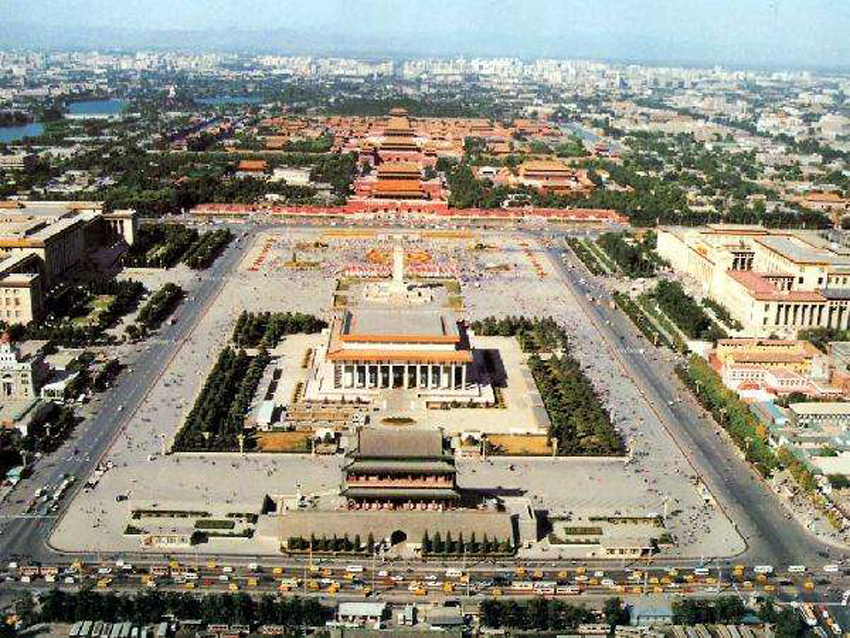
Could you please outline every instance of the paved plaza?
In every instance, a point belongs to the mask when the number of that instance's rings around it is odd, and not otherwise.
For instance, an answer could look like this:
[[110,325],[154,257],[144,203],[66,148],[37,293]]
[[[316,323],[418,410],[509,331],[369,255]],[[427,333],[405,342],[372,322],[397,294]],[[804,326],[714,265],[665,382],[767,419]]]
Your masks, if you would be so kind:
[[[240,311],[301,311],[329,318],[337,276],[349,264],[362,261],[370,249],[386,245],[386,239],[367,233],[350,237],[324,234],[319,230],[276,229],[257,236],[251,249],[227,281],[106,455],[113,464],[93,489],[80,492],[56,528],[49,542],[59,550],[139,551],[139,538],[121,535],[133,504],[195,504],[218,511],[230,505],[260,508],[264,495],[332,494],[339,489],[341,457],[261,454],[160,454],[169,445],[229,337]],[[734,554],[744,549],[743,541],[716,506],[706,504],[685,459],[629,378],[624,374],[540,247],[516,233],[477,233],[467,238],[426,238],[424,231],[414,243],[435,261],[455,267],[461,280],[467,321],[491,315],[555,316],[573,338],[578,358],[611,405],[613,421],[624,434],[634,453],[630,459],[498,458],[458,461],[461,487],[512,491],[538,509],[581,519],[593,515],[648,515],[668,511],[668,529],[680,542],[674,553],[693,557]],[[438,415],[422,414],[429,424],[452,431],[479,430],[483,418],[502,431],[539,429],[546,424],[534,420],[539,398],[520,376],[506,387],[507,410],[457,409]],[[239,552],[253,554],[276,551],[272,542],[228,539],[197,546],[198,553]],[[521,370],[523,355],[512,340],[478,337],[476,347],[498,347],[508,370]],[[300,357],[287,349],[305,351],[311,338],[295,337],[281,345],[285,370],[300,375]],[[190,296],[195,275],[181,273],[178,280]],[[551,556],[558,551],[542,544],[525,552]],[[172,275],[153,272],[136,276],[148,283]],[[290,394],[295,382],[287,378],[278,391]],[[303,267],[291,267],[293,250],[296,254]]]

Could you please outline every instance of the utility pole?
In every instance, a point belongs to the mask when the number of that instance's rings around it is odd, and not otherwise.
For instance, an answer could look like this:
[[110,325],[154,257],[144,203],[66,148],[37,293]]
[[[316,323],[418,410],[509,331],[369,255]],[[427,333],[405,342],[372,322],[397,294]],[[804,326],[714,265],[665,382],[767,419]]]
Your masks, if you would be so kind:
[[722,569],[721,564],[718,557],[715,557],[715,562],[718,574],[718,592],[722,591]]
[[462,577],[465,577],[466,581],[466,593],[467,599],[470,595],[471,580],[470,575],[467,571],[467,549],[464,545],[463,562]]
[[[304,589],[305,595],[307,592],[307,585],[308,565],[304,565]],[[312,568],[313,560],[313,556],[312,541],[310,541],[309,557],[309,561],[308,563],[310,568]]]

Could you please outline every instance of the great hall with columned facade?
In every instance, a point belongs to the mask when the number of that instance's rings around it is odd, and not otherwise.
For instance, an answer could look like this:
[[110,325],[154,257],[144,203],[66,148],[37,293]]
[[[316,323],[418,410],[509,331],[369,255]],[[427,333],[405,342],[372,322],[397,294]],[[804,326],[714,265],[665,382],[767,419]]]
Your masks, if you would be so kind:
[[350,307],[338,312],[327,329],[323,343],[317,349],[305,394],[307,400],[374,401],[389,392],[402,391],[414,398],[442,401],[492,401],[492,389],[475,370],[475,358],[465,327],[444,304],[438,286],[413,284],[405,280],[403,250],[398,242],[393,248],[392,280],[366,283]]
[[375,309],[346,312],[332,324],[330,346],[326,357],[334,365],[333,388],[341,390],[389,389],[394,388],[429,390],[464,390],[467,384],[467,365],[473,361],[472,354],[453,317],[437,310],[400,313]]

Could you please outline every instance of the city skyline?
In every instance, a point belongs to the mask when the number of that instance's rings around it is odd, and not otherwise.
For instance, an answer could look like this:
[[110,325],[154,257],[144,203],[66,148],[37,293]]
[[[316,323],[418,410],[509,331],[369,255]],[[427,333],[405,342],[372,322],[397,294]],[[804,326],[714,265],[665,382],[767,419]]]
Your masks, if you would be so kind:
[[30,3],[8,0],[10,22],[0,25],[0,33],[7,47],[34,46],[53,48],[160,48],[399,57],[410,56],[555,57],[670,64],[832,68],[843,68],[850,57],[850,44],[842,36],[850,26],[850,8],[829,0],[818,0],[803,7],[778,0],[749,0],[735,3],[707,0],[686,8],[680,3],[613,1],[601,7],[541,0],[519,3],[512,0],[414,3],[398,7],[383,0],[371,0],[351,7],[337,1],[309,7],[290,3],[254,2],[249,9],[241,2],[205,2],[194,0],[170,3],[155,1],[126,3],[117,8],[100,0]]

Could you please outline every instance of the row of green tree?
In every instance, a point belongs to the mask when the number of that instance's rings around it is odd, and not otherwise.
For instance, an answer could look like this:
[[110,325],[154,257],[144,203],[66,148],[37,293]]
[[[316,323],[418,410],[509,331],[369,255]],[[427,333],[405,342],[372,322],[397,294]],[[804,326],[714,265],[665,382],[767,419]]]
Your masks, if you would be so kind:
[[333,135],[327,134],[312,139],[288,140],[284,146],[284,150],[288,152],[315,153],[324,153],[329,152],[333,144]]
[[672,604],[674,624],[692,626],[700,624],[706,625],[711,624],[739,624],[748,613],[747,609],[740,598],[735,596],[722,596],[708,601],[694,598],[688,598],[676,601]]
[[[26,436],[19,441],[19,450],[34,453],[48,454],[54,451],[67,441],[69,437],[82,418],[76,416],[72,408],[51,403],[37,418],[30,423]],[[34,460],[30,456],[29,461]]]
[[[528,361],[550,419],[549,436],[557,442],[559,455],[600,455],[623,454],[624,448],[621,438],[611,422],[609,413],[603,406],[601,399],[576,359],[570,354],[568,336],[552,317],[534,318],[508,316],[503,318],[488,317],[470,324],[470,328],[477,334],[485,336],[516,336],[523,346],[523,350],[535,353]],[[536,353],[561,351],[544,361]]]
[[[649,155],[643,157],[631,153],[623,163],[618,164],[607,160],[590,160],[585,163],[589,169],[607,171],[611,181],[623,188],[616,190],[596,188],[585,200],[573,201],[568,205],[579,205],[590,208],[607,208],[616,210],[628,216],[632,226],[653,227],[660,224],[694,226],[723,221],[731,223],[758,223],[770,227],[808,228],[819,229],[832,227],[831,221],[826,215],[791,205],[790,210],[767,212],[763,205],[745,206],[742,201],[737,201],[727,208],[725,201],[718,202],[718,212],[692,210],[688,205],[686,192],[682,185],[687,183],[686,173],[674,178],[661,177],[654,174],[666,166],[663,159]],[[741,192],[742,197],[751,193],[753,188],[746,188]]]
[[74,592],[53,589],[43,594],[39,608],[32,611],[29,622],[56,622],[71,623],[83,620],[115,622],[127,621],[141,625],[157,623],[170,615],[182,620],[199,620],[205,624],[258,625],[280,625],[288,627],[311,627],[322,626],[332,618],[332,610],[320,604],[317,599],[304,599],[297,597],[275,597],[267,594],[256,599],[245,593],[206,594],[198,597],[189,593],[150,591],[133,594],[102,593],[89,590]]
[[[432,535],[426,530],[421,539],[422,551],[424,555],[506,555],[513,552],[514,546],[510,539],[497,540],[484,535],[482,540],[477,540],[474,531],[469,539],[465,540],[462,531],[455,540],[449,530],[443,535],[438,531]],[[371,533],[364,544],[359,534],[355,534],[353,540],[346,534],[339,536],[335,534],[330,537],[311,535],[309,539],[301,537],[289,537],[287,547],[291,550],[298,552],[309,551],[335,553],[373,553],[376,545]]]
[[174,310],[180,302],[184,295],[183,289],[178,285],[171,282],[167,282],[157,292],[152,295],[148,301],[140,310],[135,321],[147,330],[155,330]]
[[309,539],[299,536],[292,536],[288,538],[287,548],[295,552],[302,551],[326,552],[331,553],[373,553],[375,549],[375,543],[374,536],[370,533],[366,543],[362,542],[360,535],[355,533],[353,541],[347,533],[340,537],[335,534],[330,537],[324,535],[319,537],[312,533]]
[[565,240],[567,244],[572,250],[578,258],[587,268],[592,274],[599,275],[603,275],[607,273],[601,266],[597,257],[592,254],[582,241],[574,237],[566,237]]
[[752,611],[745,606],[740,598],[735,596],[721,596],[713,599],[687,598],[676,601],[672,604],[673,615],[672,624],[689,626],[704,625],[733,625],[742,623],[747,616],[755,615],[761,622],[772,625],[773,633],[777,638],[801,638],[809,634],[809,629],[793,606],[784,605],[780,607],[768,598],[759,598],[756,607]]
[[684,290],[680,282],[661,279],[658,283],[653,293],[652,293],[662,311],[688,337],[712,342],[728,337],[727,333],[710,318],[700,305],[695,302]]
[[798,334],[799,339],[808,341],[823,352],[828,352],[829,343],[839,341],[846,341],[850,340],[850,330],[824,327],[801,329]]
[[510,316],[499,318],[490,316],[473,322],[468,326],[479,336],[498,336],[517,337],[524,352],[549,352],[568,347],[568,338],[562,329],[552,317],[538,318],[530,318],[523,316]]
[[702,301],[702,305],[712,310],[716,317],[728,327],[734,330],[740,330],[744,328],[741,323],[732,317],[727,308],[709,297],[705,297]]
[[157,224],[142,224],[137,233],[134,244],[123,255],[124,266],[137,267],[170,268],[176,265],[198,239],[199,235],[197,230],[181,224]]
[[479,608],[481,625],[494,629],[512,629],[530,631],[573,631],[581,624],[595,622],[596,618],[594,612],[581,605],[570,604],[557,599],[541,598],[535,598],[526,601],[495,599],[486,599],[481,602]]
[[649,319],[647,315],[635,301],[630,298],[628,294],[616,291],[612,295],[618,308],[626,314],[632,322],[647,339],[655,345],[662,344],[675,349],[674,344],[668,340],[666,336],[656,328],[655,324]]
[[218,229],[213,231],[205,233],[192,245],[182,259],[182,262],[191,268],[197,270],[207,269],[224,249],[233,240],[233,233],[228,229]]
[[255,357],[251,358],[243,350],[235,351],[227,346],[221,353],[202,390],[175,439],[173,449],[178,452],[215,451],[234,451],[240,449],[240,438],[244,449],[250,449],[254,442],[245,436],[244,423],[247,412],[262,374],[269,361],[268,353],[264,349]]
[[[56,297],[48,296],[47,313],[45,318],[39,321],[33,321],[24,326],[19,323],[8,327],[14,340],[36,339],[49,341],[55,346],[78,347],[107,343],[114,341],[105,331],[116,323],[118,319],[136,308],[145,288],[141,282],[129,280],[94,280],[85,284],[73,284],[56,293]],[[97,295],[107,295],[111,297],[106,308],[96,314],[94,320],[87,322],[73,320],[91,311],[90,305]],[[63,307],[64,301],[69,303]]]
[[557,444],[557,454],[573,456],[594,455],[620,455],[624,453],[624,445],[620,435],[611,422],[610,414],[603,404],[599,395],[575,358],[566,352],[560,356],[554,355],[545,361],[535,354],[530,358],[528,363],[550,420],[549,435]]
[[655,264],[640,247],[636,246],[633,242],[627,241],[624,233],[605,233],[596,241],[626,275],[632,278],[650,277],[655,274]]
[[334,99],[327,109],[329,113],[342,115],[365,116],[385,116],[394,108],[405,108],[410,116],[419,117],[484,117],[490,110],[483,105],[470,104],[467,100],[428,98],[430,99],[419,99],[395,96],[389,97],[373,97],[347,96]]
[[341,154],[322,155],[313,160],[310,175],[311,181],[318,183],[330,183],[338,204],[344,203],[351,189],[352,184],[357,172],[357,159],[355,154],[351,153]]
[[479,541],[473,531],[468,539],[464,539],[463,532],[459,533],[455,540],[452,536],[451,531],[446,532],[445,537],[438,531],[432,537],[427,530],[422,536],[422,551],[424,555],[475,555],[510,554],[515,550],[511,539],[505,539],[489,538],[487,534]]
[[276,313],[266,312],[256,313],[244,311],[238,317],[232,336],[233,343],[240,347],[255,347],[262,346],[268,348],[274,348],[283,336],[302,333],[311,334],[319,332],[327,326],[326,322],[312,315],[296,312],[281,312]]
[[716,422],[720,424],[747,458],[763,476],[769,476],[778,465],[776,456],[768,444],[768,431],[752,413],[747,405],[740,400],[736,393],[726,388],[721,378],[705,360],[696,355],[692,355],[685,366],[676,367],[678,375],[695,394],[702,405],[711,412]]

